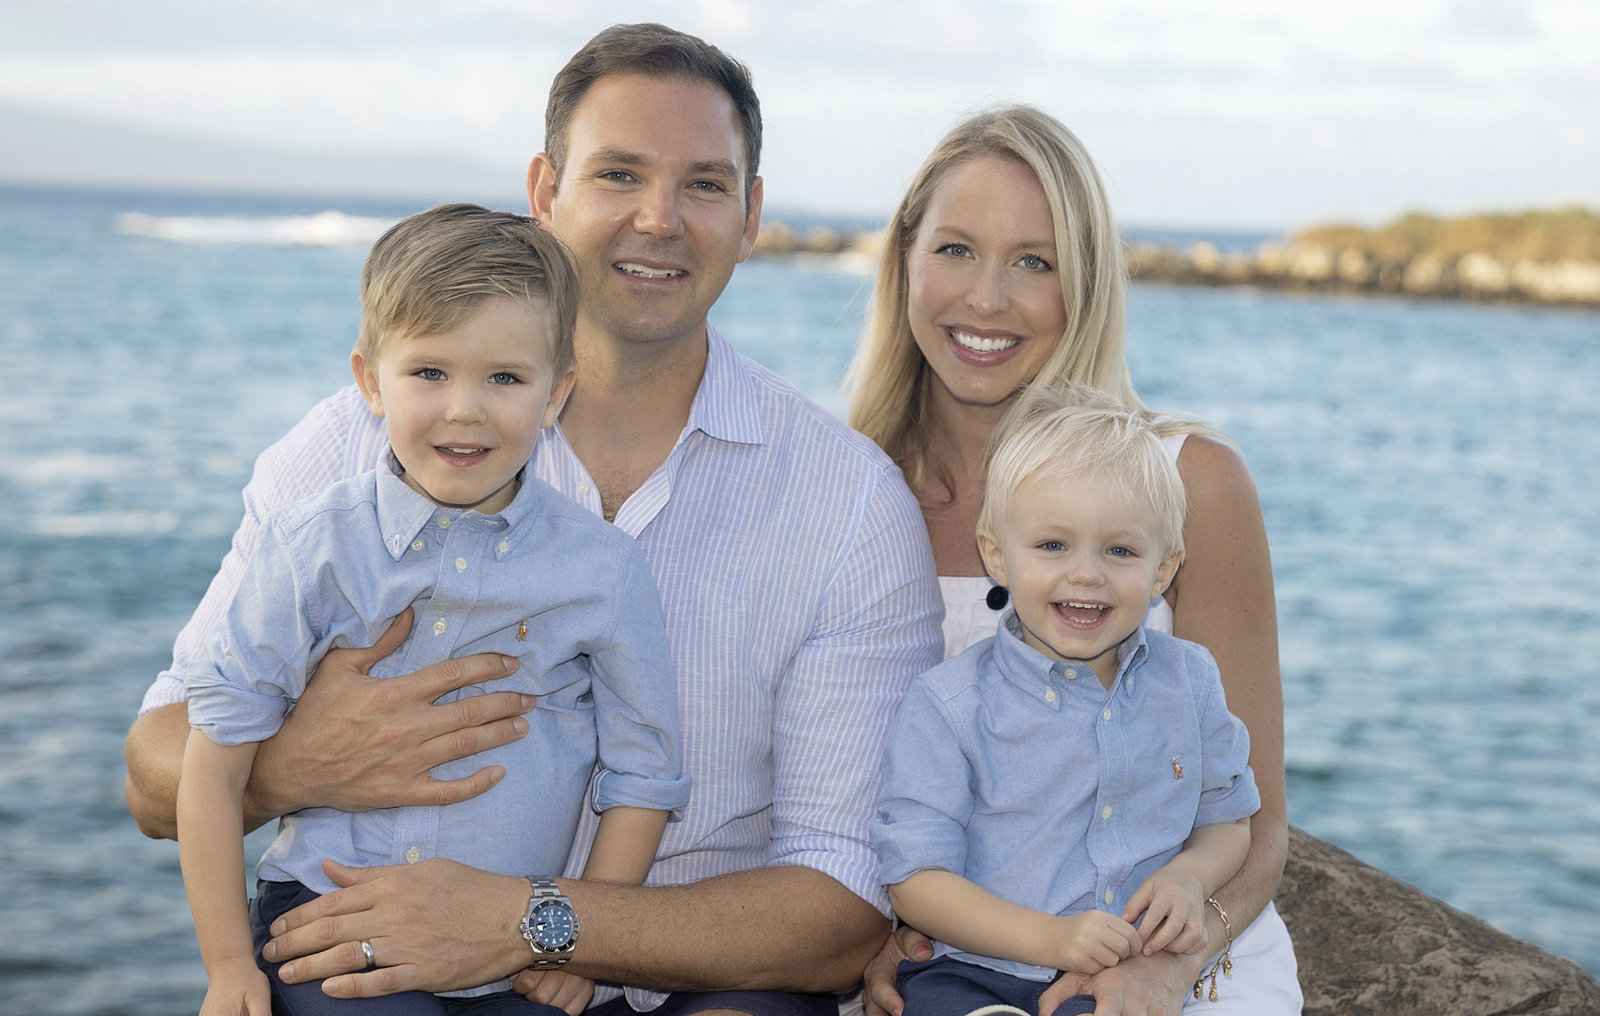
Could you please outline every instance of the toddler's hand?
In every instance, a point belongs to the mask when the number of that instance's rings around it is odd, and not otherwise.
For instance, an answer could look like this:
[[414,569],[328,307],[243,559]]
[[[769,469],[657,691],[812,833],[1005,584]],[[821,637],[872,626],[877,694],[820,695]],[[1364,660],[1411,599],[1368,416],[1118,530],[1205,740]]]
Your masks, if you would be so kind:
[[1135,954],[1140,948],[1139,934],[1129,923],[1103,911],[1093,910],[1056,918],[1060,928],[1057,967],[1064,971],[1087,974],[1094,974]]
[[1196,954],[1204,949],[1207,941],[1204,929],[1206,894],[1198,879],[1169,865],[1158,870],[1144,882],[1130,899],[1124,918],[1131,921],[1143,913],[1137,927],[1143,941],[1143,953],[1148,957],[1161,950],[1182,954]]
[[530,1001],[551,1005],[564,1010],[571,1016],[578,1016],[588,1007],[596,987],[592,980],[557,969],[540,969],[529,967],[516,974],[512,979],[513,989]]

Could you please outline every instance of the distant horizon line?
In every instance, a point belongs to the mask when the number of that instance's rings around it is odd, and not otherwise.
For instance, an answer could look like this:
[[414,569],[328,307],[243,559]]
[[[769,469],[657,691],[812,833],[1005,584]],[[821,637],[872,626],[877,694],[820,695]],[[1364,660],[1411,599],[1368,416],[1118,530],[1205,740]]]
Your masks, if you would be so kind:
[[[55,180],[0,175],[0,191],[64,195],[97,195],[105,197],[142,197],[205,201],[243,201],[300,206],[284,214],[314,214],[321,211],[347,211],[340,207],[311,209],[303,206],[320,201],[361,206],[372,212],[380,209],[402,216],[410,213],[394,210],[404,205],[420,209],[455,199],[515,210],[526,201],[522,193],[491,196],[464,188],[465,194],[447,197],[430,190],[397,190],[393,192],[365,192],[336,186],[299,185],[275,188],[204,183]],[[844,229],[862,232],[882,230],[889,216],[768,205],[763,211],[763,224]],[[1203,225],[1124,222],[1119,227],[1124,234],[1171,234],[1195,240],[1210,238],[1286,238],[1292,230],[1283,228],[1215,224]]]

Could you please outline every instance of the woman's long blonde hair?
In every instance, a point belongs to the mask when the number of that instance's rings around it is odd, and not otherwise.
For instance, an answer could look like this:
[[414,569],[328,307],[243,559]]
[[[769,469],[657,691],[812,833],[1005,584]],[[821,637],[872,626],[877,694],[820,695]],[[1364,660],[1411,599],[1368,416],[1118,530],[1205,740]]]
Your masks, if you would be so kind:
[[1031,106],[1014,105],[981,112],[966,119],[945,136],[919,170],[887,228],[879,260],[877,279],[864,334],[847,376],[849,425],[871,438],[900,465],[912,490],[926,501],[930,478],[949,488],[949,476],[931,475],[931,435],[927,422],[932,374],[912,335],[908,314],[907,258],[935,189],[952,167],[986,156],[1010,159],[1029,167],[1041,184],[1050,210],[1056,245],[1056,266],[1066,306],[1064,333],[1037,378],[1088,385],[1115,398],[1130,411],[1151,415],[1136,394],[1126,365],[1125,350],[1127,272],[1124,252],[1097,169],[1079,139],[1055,118]]

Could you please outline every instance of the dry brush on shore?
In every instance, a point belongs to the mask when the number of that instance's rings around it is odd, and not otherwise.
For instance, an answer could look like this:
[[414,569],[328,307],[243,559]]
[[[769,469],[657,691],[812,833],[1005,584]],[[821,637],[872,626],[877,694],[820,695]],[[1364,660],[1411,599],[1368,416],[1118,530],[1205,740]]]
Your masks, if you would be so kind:
[[1286,242],[1266,243],[1253,253],[1223,253],[1207,242],[1181,250],[1142,244],[1131,251],[1130,264],[1135,277],[1142,281],[1207,285],[1246,285],[1266,288],[1589,306],[1600,306],[1600,215],[1579,207],[1549,211],[1487,214],[1448,220],[1414,212],[1375,229],[1346,225],[1324,225],[1301,231]]

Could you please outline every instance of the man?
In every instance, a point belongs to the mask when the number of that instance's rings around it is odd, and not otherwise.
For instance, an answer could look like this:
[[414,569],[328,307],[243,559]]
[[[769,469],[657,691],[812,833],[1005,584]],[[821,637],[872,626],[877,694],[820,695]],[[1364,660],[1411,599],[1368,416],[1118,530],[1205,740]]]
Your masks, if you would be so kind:
[[[868,834],[884,730],[909,679],[940,658],[938,594],[920,510],[889,460],[766,371],[741,358],[707,323],[706,313],[756,240],[762,197],[759,106],[744,67],[699,40],[659,26],[638,24],[602,31],[555,78],[546,117],[546,146],[527,173],[531,213],[571,247],[580,270],[579,379],[560,421],[533,453],[535,473],[639,539],[660,585],[679,683],[686,770],[695,780],[691,805],[665,835],[649,889],[558,880],[580,927],[568,970],[600,980],[676,991],[661,1012],[805,1013],[831,1009],[828,993],[852,987],[889,927]],[[383,682],[356,676],[400,642],[409,617],[371,650],[329,657],[281,732],[259,752],[246,809],[254,822],[312,804],[358,809],[456,800],[489,790],[502,774],[489,768],[454,784],[428,780],[431,766],[522,735],[531,701],[499,693],[432,708],[444,691],[508,673],[497,657],[465,659]],[[328,993],[351,997],[479,983],[525,968],[544,945],[518,928],[537,904],[527,881],[406,854],[406,866],[329,872],[345,888],[286,916],[266,947],[289,981],[329,977]],[[346,392],[329,398],[258,462],[231,555],[178,644],[174,672],[231,587],[263,512],[379,460],[382,431]],[[168,835],[186,715],[171,671],[159,678],[128,738],[128,804],[147,834]],[[361,718],[398,712],[411,718],[379,728]],[[659,997],[630,988],[628,1000],[645,1009]],[[518,982],[538,994],[536,975]]]

